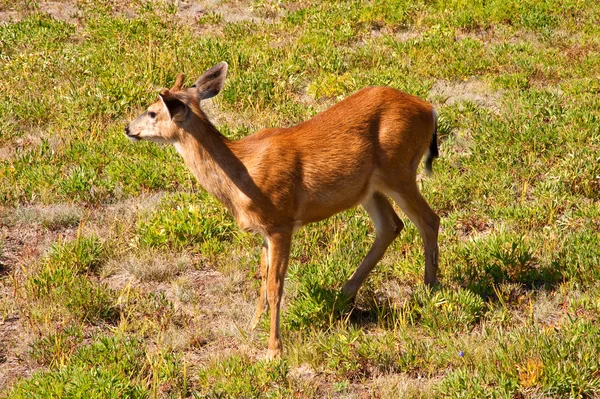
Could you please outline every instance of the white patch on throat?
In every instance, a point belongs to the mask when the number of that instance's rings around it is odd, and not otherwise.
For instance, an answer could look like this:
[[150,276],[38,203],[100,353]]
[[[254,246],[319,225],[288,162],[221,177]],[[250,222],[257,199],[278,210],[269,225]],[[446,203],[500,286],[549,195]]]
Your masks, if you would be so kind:
[[178,153],[182,156],[184,156],[184,147],[181,143],[177,141],[178,142],[174,142],[173,144]]

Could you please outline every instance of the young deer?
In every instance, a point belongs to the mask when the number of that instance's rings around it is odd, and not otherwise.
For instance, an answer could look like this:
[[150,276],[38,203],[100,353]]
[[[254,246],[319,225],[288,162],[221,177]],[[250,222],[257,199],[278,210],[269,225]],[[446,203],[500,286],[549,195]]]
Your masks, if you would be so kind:
[[364,89],[299,125],[287,128],[265,129],[237,141],[231,141],[220,134],[201,109],[200,101],[218,95],[224,84],[228,66],[224,61],[206,71],[190,88],[182,88],[184,77],[180,73],[172,89],[162,89],[156,102],[124,129],[131,140],[147,140],[173,144],[202,186],[226,206],[242,229],[258,233],[264,237],[260,267],[262,283],[252,329],[256,326],[265,308],[270,306],[270,331],[267,358],[279,357],[282,349],[280,334],[280,306],[293,233],[301,226],[325,219],[337,213],[361,204],[375,223],[375,240],[367,255],[343,287],[343,294],[349,298],[354,297],[369,273],[404,226],[386,196],[391,197],[416,226],[424,241],[425,253],[425,284],[435,284],[438,264],[438,238],[439,219],[420,194],[416,181],[417,166],[428,149],[426,167],[430,172],[432,161],[437,155],[436,114],[430,104],[418,98],[388,87],[373,87]]

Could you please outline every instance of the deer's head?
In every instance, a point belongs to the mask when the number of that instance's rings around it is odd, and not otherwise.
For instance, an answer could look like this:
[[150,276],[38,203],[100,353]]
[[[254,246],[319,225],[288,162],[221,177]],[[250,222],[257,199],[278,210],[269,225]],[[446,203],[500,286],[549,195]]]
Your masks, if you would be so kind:
[[175,83],[171,89],[162,89],[157,100],[147,108],[145,112],[125,127],[125,133],[132,141],[145,140],[168,143],[175,143],[181,140],[182,131],[186,131],[186,125],[192,121],[192,114],[198,116],[202,115],[200,108],[200,101],[214,96],[219,93],[225,82],[228,66],[226,62],[222,62],[207,70],[190,88],[183,88],[184,74],[178,74]]

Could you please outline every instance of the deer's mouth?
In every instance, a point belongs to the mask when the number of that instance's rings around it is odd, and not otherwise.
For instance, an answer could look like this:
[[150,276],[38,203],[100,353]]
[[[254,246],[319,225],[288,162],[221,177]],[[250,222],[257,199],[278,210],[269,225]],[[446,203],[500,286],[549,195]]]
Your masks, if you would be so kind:
[[131,132],[128,125],[127,127],[126,125],[125,129],[125,133],[128,138],[132,141],[140,141],[139,135],[133,134]]

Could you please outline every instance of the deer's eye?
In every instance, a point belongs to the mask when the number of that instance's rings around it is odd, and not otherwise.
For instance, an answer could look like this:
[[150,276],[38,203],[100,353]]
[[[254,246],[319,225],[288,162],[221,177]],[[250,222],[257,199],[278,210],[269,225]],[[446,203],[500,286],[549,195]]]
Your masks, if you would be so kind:
[[151,118],[155,118],[157,114],[154,112],[148,112],[148,116]]

